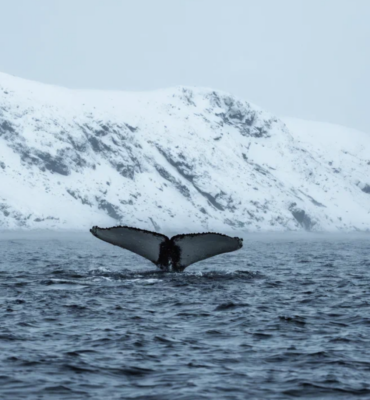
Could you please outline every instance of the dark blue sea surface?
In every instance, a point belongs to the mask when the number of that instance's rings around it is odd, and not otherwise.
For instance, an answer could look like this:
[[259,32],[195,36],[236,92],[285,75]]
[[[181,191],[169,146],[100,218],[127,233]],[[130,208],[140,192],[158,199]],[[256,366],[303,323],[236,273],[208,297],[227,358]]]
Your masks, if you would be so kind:
[[370,235],[252,235],[245,237],[243,250],[216,257],[188,267],[184,273],[165,273],[156,270],[153,264],[129,252],[100,241],[89,235],[61,233],[25,233],[0,233],[0,399],[7,399],[253,399],[335,399],[370,398]]

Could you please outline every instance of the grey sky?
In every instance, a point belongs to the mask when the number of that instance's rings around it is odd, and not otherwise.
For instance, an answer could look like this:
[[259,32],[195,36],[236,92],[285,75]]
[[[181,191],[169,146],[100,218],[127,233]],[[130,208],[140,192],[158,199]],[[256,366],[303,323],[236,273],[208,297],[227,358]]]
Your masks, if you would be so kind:
[[88,88],[130,90],[146,90],[177,85],[193,85],[225,90],[252,102],[280,116],[291,116],[338,123],[370,132],[370,0],[0,0],[1,19],[0,30],[0,71],[30,79],[75,88]]

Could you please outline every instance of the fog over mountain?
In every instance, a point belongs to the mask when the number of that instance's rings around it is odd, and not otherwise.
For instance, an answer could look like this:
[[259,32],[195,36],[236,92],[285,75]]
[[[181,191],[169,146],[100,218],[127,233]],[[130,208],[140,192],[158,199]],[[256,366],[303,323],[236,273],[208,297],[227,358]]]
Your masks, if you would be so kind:
[[149,92],[84,91],[67,89],[29,81],[0,73],[0,229],[29,228],[86,229],[93,225],[130,225],[163,232],[216,231],[236,232],[296,230],[327,231],[370,230],[370,136],[361,132],[335,125],[291,119],[280,119],[243,100],[218,90],[189,87],[179,87]]

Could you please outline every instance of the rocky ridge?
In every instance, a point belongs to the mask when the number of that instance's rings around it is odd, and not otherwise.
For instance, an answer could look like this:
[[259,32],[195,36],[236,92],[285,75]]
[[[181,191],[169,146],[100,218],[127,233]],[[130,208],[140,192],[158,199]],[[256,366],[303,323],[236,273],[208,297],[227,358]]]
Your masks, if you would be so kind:
[[340,127],[294,120],[283,121],[244,101],[222,92],[209,89],[180,87],[146,93],[135,93],[71,90],[42,84],[0,74],[0,229],[30,228],[67,229],[86,229],[93,225],[128,225],[164,232],[210,231],[214,230],[231,231],[312,230],[317,231],[370,230],[370,135]]

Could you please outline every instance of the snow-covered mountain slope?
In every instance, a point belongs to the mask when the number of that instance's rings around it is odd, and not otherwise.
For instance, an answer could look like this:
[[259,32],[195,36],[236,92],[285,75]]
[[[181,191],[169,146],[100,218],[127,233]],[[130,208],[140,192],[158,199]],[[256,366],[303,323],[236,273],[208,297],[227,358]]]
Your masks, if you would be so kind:
[[125,224],[163,232],[281,230],[370,230],[370,135],[331,125],[291,120],[282,121],[250,104],[225,93],[207,89],[181,87],[144,93],[77,91],[46,85],[0,74],[0,229],[17,228],[53,228],[86,229],[93,225],[107,226]]

